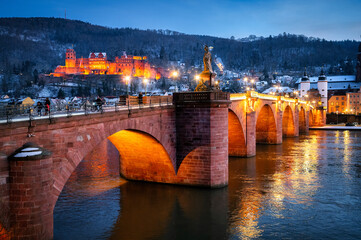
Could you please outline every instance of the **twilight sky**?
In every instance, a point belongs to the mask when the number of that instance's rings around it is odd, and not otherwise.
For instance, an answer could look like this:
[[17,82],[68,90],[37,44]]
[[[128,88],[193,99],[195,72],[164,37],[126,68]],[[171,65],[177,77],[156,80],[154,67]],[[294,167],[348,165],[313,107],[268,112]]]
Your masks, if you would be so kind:
[[360,41],[361,29],[361,0],[249,0],[126,0],[12,0],[8,1],[0,0],[1,2],[0,17],[64,17],[66,8],[67,18],[85,21],[94,24],[111,27],[129,27],[143,29],[167,29],[190,34],[208,35],[228,38],[232,36],[240,38],[253,34],[259,36],[277,35],[284,32],[322,38],[330,40],[343,40],[348,39]]

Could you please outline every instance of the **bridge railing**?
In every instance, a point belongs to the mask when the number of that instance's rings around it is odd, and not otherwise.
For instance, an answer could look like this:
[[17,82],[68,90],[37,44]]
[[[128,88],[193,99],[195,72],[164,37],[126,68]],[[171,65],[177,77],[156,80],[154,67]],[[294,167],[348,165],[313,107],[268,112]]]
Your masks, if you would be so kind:
[[50,119],[62,117],[69,117],[78,115],[101,114],[105,112],[131,111],[137,109],[151,108],[172,105],[172,96],[147,96],[139,98],[139,97],[130,96],[128,97],[120,97],[118,101],[103,103],[91,102],[87,100],[80,103],[72,102],[51,104],[49,109],[45,106],[14,105],[0,105],[0,123],[8,123],[22,121],[45,119],[49,118]]

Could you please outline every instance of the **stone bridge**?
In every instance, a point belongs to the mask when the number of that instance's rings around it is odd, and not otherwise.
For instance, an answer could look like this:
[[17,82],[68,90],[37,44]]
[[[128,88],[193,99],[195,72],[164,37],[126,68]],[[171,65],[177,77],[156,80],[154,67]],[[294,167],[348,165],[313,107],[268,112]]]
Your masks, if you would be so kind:
[[[248,157],[256,155],[256,144],[282,144],[282,137],[295,137],[302,133],[307,133],[310,125],[325,125],[325,114],[323,110],[313,108],[306,102],[300,100],[261,94],[251,91],[244,94],[229,94],[221,92],[175,93],[172,105],[82,116],[58,118],[51,121],[47,120],[27,121],[0,125],[0,197],[3,215],[9,216],[10,223],[7,229],[14,238],[51,239],[53,235],[53,209],[60,194],[69,177],[85,156],[105,139],[109,139],[120,152],[120,173],[125,179],[216,188],[226,186],[228,182],[228,156]],[[15,158],[9,156],[29,141],[51,152],[51,156]]]

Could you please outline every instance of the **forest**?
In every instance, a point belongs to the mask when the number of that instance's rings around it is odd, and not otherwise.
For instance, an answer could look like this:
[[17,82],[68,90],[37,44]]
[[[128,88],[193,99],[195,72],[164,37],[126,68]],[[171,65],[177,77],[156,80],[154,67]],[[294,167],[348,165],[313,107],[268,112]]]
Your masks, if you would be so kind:
[[203,46],[206,44],[214,47],[213,54],[221,58],[226,69],[235,71],[250,70],[266,71],[287,70],[300,71],[306,67],[327,66],[333,66],[346,63],[343,74],[353,74],[359,42],[347,40],[343,41],[331,41],[298,35],[283,33],[276,36],[237,39],[233,37],[229,39],[209,36],[183,34],[169,30],[145,30],[126,28],[110,28],[96,25],[76,20],[69,20],[61,18],[0,18],[0,72],[19,72],[25,68],[31,73],[49,73],[58,65],[64,65],[65,49],[74,47],[78,57],[87,57],[90,52],[107,52],[108,59],[112,60],[117,56],[121,56],[123,51],[133,55],[146,55],[153,64],[160,66],[166,66],[169,61],[182,61],[188,66],[201,64],[203,53]]

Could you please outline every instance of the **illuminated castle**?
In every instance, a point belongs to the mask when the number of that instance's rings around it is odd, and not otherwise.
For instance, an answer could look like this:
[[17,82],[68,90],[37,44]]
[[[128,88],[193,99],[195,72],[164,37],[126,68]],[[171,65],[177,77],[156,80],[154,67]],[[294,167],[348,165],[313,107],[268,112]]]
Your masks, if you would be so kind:
[[116,57],[114,62],[108,61],[107,59],[107,55],[105,52],[93,53],[95,52],[89,54],[89,58],[76,58],[76,52],[72,49],[67,49],[66,52],[65,66],[59,66],[55,69],[54,73],[51,73],[51,76],[58,77],[63,77],[67,75],[124,75],[136,77],[142,77],[156,79],[160,79],[160,73],[157,73],[156,69],[150,66],[147,60],[147,56],[135,56],[123,54],[120,58]]

